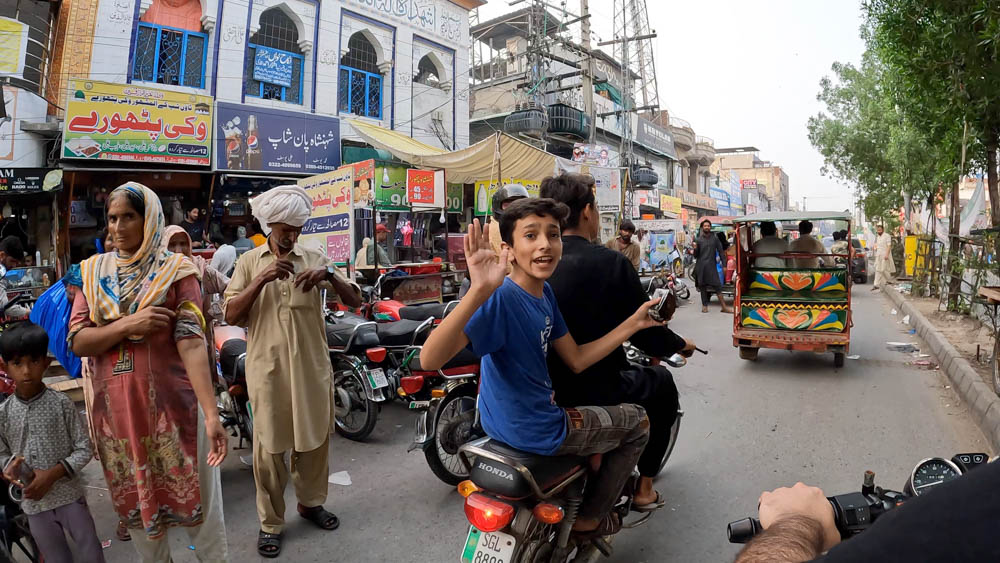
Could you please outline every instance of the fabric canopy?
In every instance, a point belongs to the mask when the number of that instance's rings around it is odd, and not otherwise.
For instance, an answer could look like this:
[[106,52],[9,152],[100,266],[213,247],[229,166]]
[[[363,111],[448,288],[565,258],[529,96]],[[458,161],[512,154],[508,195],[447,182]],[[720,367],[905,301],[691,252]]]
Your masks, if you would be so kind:
[[397,158],[416,167],[445,170],[448,183],[472,183],[485,180],[505,178],[540,180],[564,170],[580,171],[580,164],[554,155],[506,134],[499,132],[467,148],[454,151],[448,151],[422,143],[398,132],[384,129],[378,126],[354,120],[347,121],[365,142],[377,148],[389,151]]

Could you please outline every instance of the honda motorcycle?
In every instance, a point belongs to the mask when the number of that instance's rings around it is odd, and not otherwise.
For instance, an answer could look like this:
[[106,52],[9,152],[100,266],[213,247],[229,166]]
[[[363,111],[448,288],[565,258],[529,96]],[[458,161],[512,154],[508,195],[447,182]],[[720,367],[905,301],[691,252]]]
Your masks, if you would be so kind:
[[246,369],[247,338],[245,328],[218,324],[214,328],[214,342],[216,353],[216,365],[218,377],[215,384],[220,419],[224,428],[228,429],[231,435],[239,439],[238,449],[242,449],[245,441],[248,447],[252,446],[253,434],[253,421],[246,379]]
[[[846,540],[868,529],[883,515],[909,500],[943,484],[981,467],[991,461],[986,453],[958,453],[950,459],[935,457],[924,459],[914,467],[901,492],[885,489],[874,484],[875,473],[869,470],[864,473],[861,491],[827,497],[834,511],[834,521],[842,539]],[[763,530],[759,520],[748,517],[728,524],[727,529],[728,538],[731,543],[746,543]]]
[[[590,563],[602,556],[612,556],[612,536],[585,538],[571,533],[583,498],[591,468],[599,464],[599,456],[543,456],[521,451],[486,437],[461,445],[458,456],[469,474],[469,479],[460,483],[457,488],[465,499],[465,513],[470,524],[461,559],[466,563],[515,563],[558,562]],[[620,517],[623,530],[638,527],[647,521],[653,512],[632,515],[632,499],[641,476],[634,468],[612,510]],[[676,354],[666,361],[670,366],[681,367],[687,363],[683,356]],[[672,443],[663,459],[665,463],[673,448]],[[675,426],[679,430],[680,415]],[[633,354],[638,360],[646,357]]]

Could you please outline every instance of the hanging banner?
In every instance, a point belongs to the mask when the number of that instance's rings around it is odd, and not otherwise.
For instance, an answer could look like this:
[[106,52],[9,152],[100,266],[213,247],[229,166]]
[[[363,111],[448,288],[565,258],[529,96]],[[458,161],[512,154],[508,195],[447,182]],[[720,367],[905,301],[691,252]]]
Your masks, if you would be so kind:
[[464,186],[461,184],[447,184],[447,213],[455,213],[462,214],[464,207]]
[[621,200],[620,173],[618,169],[607,168],[591,166],[589,172],[595,181],[596,200],[598,205],[599,212],[618,212],[621,208]]
[[478,181],[475,184],[475,215],[488,215],[492,213],[492,197],[499,188],[506,184],[519,184],[525,187],[530,197],[538,197],[540,189],[540,181],[535,181],[523,179],[515,179],[507,178],[500,182]]
[[409,211],[406,201],[407,168],[395,166],[377,166],[375,170],[375,204],[379,211]]
[[257,44],[255,51],[253,74],[253,80],[287,87],[291,87],[292,81],[293,57],[291,53],[263,46]]
[[373,185],[375,170],[375,161],[372,159],[369,160],[352,163],[354,188],[353,193],[353,203],[355,208],[370,208],[375,200],[375,190]]
[[419,205],[424,206],[432,206],[435,202],[435,186],[436,174],[433,170],[407,169],[407,199],[411,206]]
[[339,265],[347,265],[354,255],[353,249],[353,195],[354,187],[353,176],[354,166],[348,165],[331,172],[298,180],[298,185],[306,190],[312,200],[313,206],[312,214],[304,226],[299,241],[303,246],[321,251]]
[[573,151],[573,161],[581,163],[594,164],[600,166],[608,166],[609,162],[609,150],[607,146],[595,144],[575,143]]
[[107,83],[88,80],[72,80],[70,86],[70,96],[67,105],[63,138],[62,158],[145,162],[207,166],[211,164],[213,97],[176,92],[141,86]]

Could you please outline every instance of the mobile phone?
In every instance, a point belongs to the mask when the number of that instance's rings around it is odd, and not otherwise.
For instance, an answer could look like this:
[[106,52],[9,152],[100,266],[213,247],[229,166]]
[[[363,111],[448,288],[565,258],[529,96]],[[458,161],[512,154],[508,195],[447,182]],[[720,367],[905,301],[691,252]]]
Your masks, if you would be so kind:
[[17,456],[12,456],[4,468],[4,474],[12,466],[16,459],[20,458],[22,461],[18,468],[14,477],[21,482],[25,487],[33,480],[34,474],[34,470],[23,459],[23,457]]
[[659,322],[669,321],[672,317],[677,307],[676,299],[673,293],[669,291],[664,291],[660,297],[660,301],[654,306],[649,309],[648,313],[651,318]]

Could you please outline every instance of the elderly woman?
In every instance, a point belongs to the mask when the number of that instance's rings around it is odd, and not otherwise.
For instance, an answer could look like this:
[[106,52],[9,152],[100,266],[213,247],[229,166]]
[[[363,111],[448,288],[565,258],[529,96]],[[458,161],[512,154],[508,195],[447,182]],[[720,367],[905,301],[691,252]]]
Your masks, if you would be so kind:
[[164,218],[159,198],[145,186],[129,182],[114,190],[107,200],[107,220],[116,251],[92,257],[82,264],[83,291],[77,294],[71,316],[69,340],[76,355],[93,357],[93,407],[88,414],[96,437],[96,445],[115,510],[126,523],[141,561],[166,562],[171,560],[166,534],[170,527],[186,527],[200,561],[223,561],[228,559],[218,466],[227,454],[227,436],[219,420],[206,354],[204,338],[205,322],[199,305],[202,297],[197,268],[183,256],[170,253],[163,248]]
[[212,296],[223,294],[230,281],[228,277],[213,267],[202,256],[194,256],[192,252],[192,240],[189,234],[180,226],[166,226],[164,240],[168,251],[186,256],[197,268],[202,284],[204,298],[202,302],[202,311],[210,315]]

